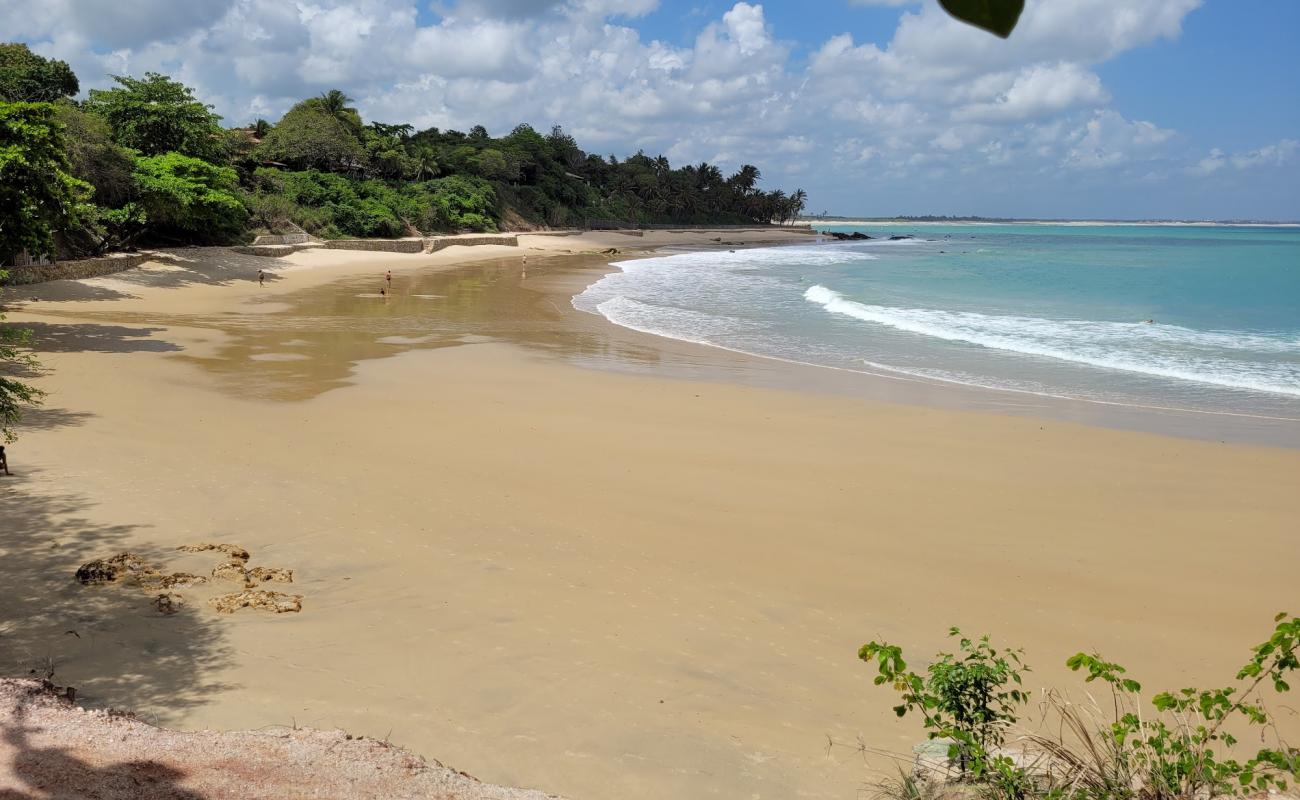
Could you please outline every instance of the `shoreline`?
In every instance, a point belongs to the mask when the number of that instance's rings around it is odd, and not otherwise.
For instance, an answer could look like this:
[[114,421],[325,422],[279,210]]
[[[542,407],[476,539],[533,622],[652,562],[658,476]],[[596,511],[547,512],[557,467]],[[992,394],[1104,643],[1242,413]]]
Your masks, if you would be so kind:
[[1133,221],[1091,220],[970,220],[913,220],[893,218],[869,219],[871,218],[837,220],[800,220],[793,224],[806,227],[829,226],[899,226],[903,225],[932,226],[959,226],[963,225],[980,226],[1015,225],[1069,226],[1130,227],[1230,227],[1273,228],[1300,228],[1300,222],[1230,222],[1208,221]]
[[[1291,485],[1300,457],[1294,450],[1203,442],[1001,413],[912,405],[850,393],[861,382],[637,333],[571,307],[572,290],[607,267],[603,255],[530,256],[526,278],[515,253],[475,259],[380,256],[301,267],[262,291],[235,260],[157,266],[123,277],[46,290],[13,319],[41,325],[51,403],[25,428],[0,495],[1,540],[14,586],[0,601],[9,675],[49,662],[89,705],[130,707],[169,727],[244,730],[270,724],[348,729],[442,759],[496,784],[537,787],[570,797],[843,796],[867,776],[860,759],[825,753],[826,736],[906,752],[923,734],[889,714],[887,693],[874,693],[856,647],[876,636],[928,653],[953,623],[1029,649],[1036,683],[1076,686],[1061,661],[1079,648],[1102,650],[1157,687],[1210,683],[1235,668],[1270,616],[1295,598],[1289,584],[1298,503]],[[175,550],[204,541],[244,546],[257,564],[293,569],[301,613],[215,615],[194,589],[181,613],[161,617],[143,594],[69,581],[78,564],[125,550],[200,575],[213,564]],[[369,297],[381,265],[392,266],[397,296],[388,305]]]

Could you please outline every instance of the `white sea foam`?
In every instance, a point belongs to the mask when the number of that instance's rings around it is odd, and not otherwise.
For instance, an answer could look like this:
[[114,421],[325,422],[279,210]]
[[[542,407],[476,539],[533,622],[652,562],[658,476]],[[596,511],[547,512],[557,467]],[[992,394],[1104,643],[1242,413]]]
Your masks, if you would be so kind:
[[804,298],[831,313],[919,335],[1010,352],[1159,377],[1255,391],[1300,396],[1300,365],[1279,360],[1250,360],[1250,353],[1300,355],[1300,341],[1239,332],[1199,331],[1170,325],[1079,320],[1055,320],[930,309],[889,307],[858,302],[822,285],[807,288]]

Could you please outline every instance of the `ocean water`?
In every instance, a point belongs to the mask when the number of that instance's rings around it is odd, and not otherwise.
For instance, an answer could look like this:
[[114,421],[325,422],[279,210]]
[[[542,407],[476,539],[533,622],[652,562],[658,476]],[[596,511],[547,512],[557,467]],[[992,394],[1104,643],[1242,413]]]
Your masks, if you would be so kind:
[[808,244],[728,251],[680,252],[626,263],[573,299],[575,307],[640,331],[760,355],[835,368],[1115,404],[1300,420],[1300,228],[1278,227],[992,224],[894,225],[826,227],[822,229],[916,238],[845,243],[810,238]]

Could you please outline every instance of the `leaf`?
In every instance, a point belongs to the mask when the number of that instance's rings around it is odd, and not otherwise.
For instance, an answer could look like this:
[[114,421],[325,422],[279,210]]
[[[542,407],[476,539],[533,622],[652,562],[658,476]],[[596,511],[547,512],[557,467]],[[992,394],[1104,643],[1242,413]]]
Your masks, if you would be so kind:
[[1007,38],[1014,29],[1023,10],[1023,0],[940,0],[941,6],[952,16],[962,21],[990,32],[1002,38]]

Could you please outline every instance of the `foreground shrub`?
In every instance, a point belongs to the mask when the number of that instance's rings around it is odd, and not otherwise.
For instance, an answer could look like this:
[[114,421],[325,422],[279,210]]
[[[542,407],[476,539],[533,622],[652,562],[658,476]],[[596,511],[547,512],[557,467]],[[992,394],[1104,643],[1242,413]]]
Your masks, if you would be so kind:
[[[1087,673],[1086,682],[1103,681],[1111,691],[1109,709],[1095,703],[1077,705],[1055,690],[1044,693],[1042,729],[1051,733],[1026,732],[1013,748],[1002,748],[1026,699],[1020,689],[1020,651],[995,650],[985,637],[977,642],[962,638],[960,655],[940,653],[923,676],[908,670],[900,647],[880,642],[865,644],[858,655],[878,668],[877,685],[889,684],[901,693],[904,702],[894,710],[901,716],[918,711],[930,739],[946,739],[960,780],[974,784],[983,796],[1000,800],[1040,798],[1055,800],[1187,800],[1283,790],[1300,778],[1300,751],[1282,741],[1260,696],[1269,688],[1278,695],[1290,691],[1288,676],[1300,668],[1300,618],[1279,613],[1269,639],[1253,647],[1251,657],[1227,687],[1211,689],[1188,688],[1154,695],[1149,711],[1142,701],[1142,684],[1127,676],[1125,668],[1096,654],[1078,653],[1066,661],[1069,668]],[[1239,757],[1236,750],[1241,729],[1259,728],[1262,745],[1250,757]],[[894,797],[909,785],[890,782],[880,786],[882,795]]]

